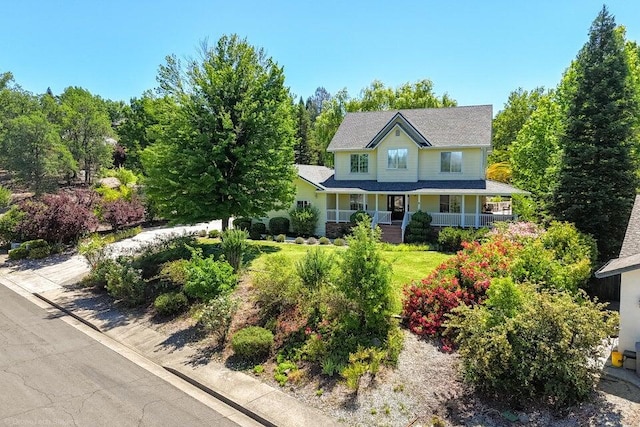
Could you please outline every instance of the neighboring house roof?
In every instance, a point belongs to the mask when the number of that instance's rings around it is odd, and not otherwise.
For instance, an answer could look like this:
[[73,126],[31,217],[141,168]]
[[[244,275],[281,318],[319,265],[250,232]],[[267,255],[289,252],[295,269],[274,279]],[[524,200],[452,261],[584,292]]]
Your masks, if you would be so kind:
[[595,273],[596,278],[604,278],[640,268],[640,195],[636,195],[635,202],[629,220],[626,231],[625,236],[619,257],[608,262]]
[[365,149],[374,147],[379,141],[393,126],[395,120],[414,139],[419,146],[448,147],[460,146],[487,147],[491,145],[492,105],[477,106],[381,111],[347,113],[326,151]]
[[526,194],[527,192],[503,183],[489,180],[437,180],[410,182],[380,182],[373,180],[335,180],[334,170],[323,166],[296,165],[300,177],[320,190],[335,193],[348,193],[381,192],[392,193],[396,192],[420,194],[441,194],[496,195]]

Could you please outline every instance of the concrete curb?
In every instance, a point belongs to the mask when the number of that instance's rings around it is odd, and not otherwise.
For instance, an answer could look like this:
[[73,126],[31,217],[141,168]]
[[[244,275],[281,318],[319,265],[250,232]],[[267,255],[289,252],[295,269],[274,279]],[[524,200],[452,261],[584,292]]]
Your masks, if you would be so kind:
[[70,316],[89,327],[100,333],[104,333],[102,330],[92,323],[85,319],[77,315],[63,306],[54,302],[38,293],[33,293],[33,295]]
[[164,369],[203,391],[230,406],[263,425],[269,427],[276,427],[278,426],[261,416],[214,390],[196,380],[173,368],[166,366],[162,366]]

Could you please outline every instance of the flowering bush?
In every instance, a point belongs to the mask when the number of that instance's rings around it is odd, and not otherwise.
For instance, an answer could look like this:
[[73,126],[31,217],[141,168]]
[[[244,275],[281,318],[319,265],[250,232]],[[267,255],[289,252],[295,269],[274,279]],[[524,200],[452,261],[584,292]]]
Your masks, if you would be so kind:
[[[511,262],[514,256],[520,249],[519,244],[506,240],[497,238],[483,244],[477,242],[463,243],[463,250],[435,269],[433,273],[418,284],[414,284],[404,290],[403,314],[407,317],[410,330],[416,334],[442,338],[444,330],[443,323],[451,311],[460,304],[469,305],[482,303],[486,297],[486,292],[489,287],[491,279],[495,277],[504,277],[509,275]],[[443,340],[445,350],[449,349],[450,344],[449,340]]]
[[497,236],[501,236],[508,240],[521,242],[527,239],[536,239],[544,233],[544,229],[536,223],[520,221],[518,222],[499,222],[494,224],[494,228],[489,233],[490,237]]

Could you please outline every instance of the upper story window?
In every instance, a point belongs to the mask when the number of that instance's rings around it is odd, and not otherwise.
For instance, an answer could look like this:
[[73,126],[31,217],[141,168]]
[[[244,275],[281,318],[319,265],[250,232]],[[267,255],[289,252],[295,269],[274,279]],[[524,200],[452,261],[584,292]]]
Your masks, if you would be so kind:
[[311,204],[309,201],[303,200],[298,200],[296,206],[299,209],[303,209],[311,206]]
[[461,195],[440,195],[440,213],[460,213],[461,209]]
[[408,149],[405,148],[401,149],[388,149],[388,169],[407,169],[407,161]]
[[350,173],[368,173],[368,154],[351,154],[350,159]]
[[441,172],[448,173],[462,172],[462,152],[441,152]]

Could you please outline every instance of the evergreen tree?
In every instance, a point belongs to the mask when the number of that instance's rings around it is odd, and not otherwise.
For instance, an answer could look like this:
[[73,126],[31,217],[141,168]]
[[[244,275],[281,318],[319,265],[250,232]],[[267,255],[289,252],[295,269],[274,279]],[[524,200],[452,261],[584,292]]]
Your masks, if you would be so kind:
[[296,144],[294,148],[295,160],[295,164],[303,164],[307,165],[311,164],[315,164],[315,157],[311,147],[311,122],[309,113],[302,98],[301,97],[296,108]]
[[559,175],[559,183],[554,193],[553,211],[558,218],[572,222],[583,232],[591,234],[597,239],[599,258],[603,260],[617,256],[625,233],[625,229],[636,192],[636,180],[631,153],[634,116],[637,111],[637,104],[630,83],[629,65],[624,50],[624,41],[607,9],[604,6],[590,28],[589,40],[579,53],[575,62],[576,77],[576,89],[570,94],[567,111],[566,128],[561,140],[564,153]]

